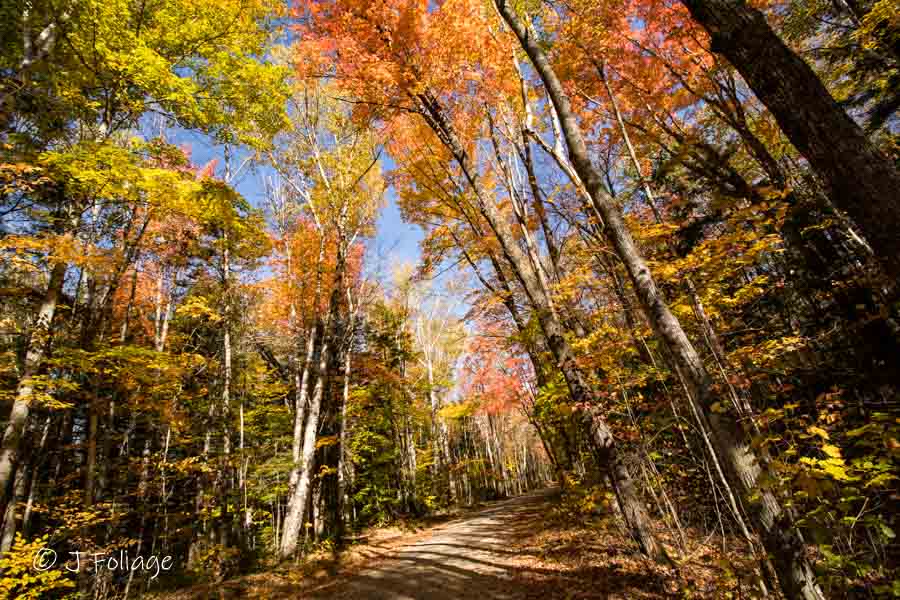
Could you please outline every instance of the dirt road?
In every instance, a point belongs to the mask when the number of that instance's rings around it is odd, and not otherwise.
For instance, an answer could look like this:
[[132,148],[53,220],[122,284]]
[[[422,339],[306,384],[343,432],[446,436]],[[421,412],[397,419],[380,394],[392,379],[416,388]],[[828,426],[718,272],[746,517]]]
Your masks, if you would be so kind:
[[497,600],[527,597],[524,591],[513,582],[517,569],[517,553],[509,549],[510,544],[535,524],[540,516],[548,507],[549,492],[538,492],[497,503],[462,520],[449,523],[436,529],[431,537],[401,548],[379,561],[376,566],[365,569],[343,581],[312,592],[303,597],[325,599],[342,599],[403,600],[412,599],[445,600],[460,599]]
[[480,510],[468,512],[452,520],[411,533],[389,528],[374,531],[365,542],[351,547],[334,563],[324,556],[311,559],[305,567],[288,567],[233,579],[221,584],[201,585],[154,597],[161,600],[293,600],[298,599],[351,600],[637,600],[684,597],[678,588],[686,586],[698,597],[722,598],[708,571],[695,577],[685,571],[679,584],[671,575],[639,554],[637,547],[618,527],[586,527],[545,519],[554,505],[555,490],[546,490],[491,504]]

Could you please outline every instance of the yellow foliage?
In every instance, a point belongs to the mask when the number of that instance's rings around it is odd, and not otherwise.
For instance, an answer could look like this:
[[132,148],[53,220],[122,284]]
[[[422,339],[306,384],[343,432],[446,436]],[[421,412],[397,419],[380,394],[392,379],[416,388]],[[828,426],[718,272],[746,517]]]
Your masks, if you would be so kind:
[[69,572],[57,563],[47,568],[50,560],[56,555],[50,548],[49,536],[46,535],[27,541],[18,533],[12,548],[0,558],[0,597],[24,600],[35,600],[49,596],[67,598],[74,598],[74,594],[60,595],[67,590],[74,590],[76,584],[69,576]]

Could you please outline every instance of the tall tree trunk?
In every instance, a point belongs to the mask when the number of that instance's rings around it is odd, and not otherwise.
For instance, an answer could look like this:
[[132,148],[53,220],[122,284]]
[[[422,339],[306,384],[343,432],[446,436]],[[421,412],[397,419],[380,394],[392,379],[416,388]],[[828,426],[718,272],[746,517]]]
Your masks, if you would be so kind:
[[38,475],[45,461],[46,456],[45,451],[46,445],[53,420],[53,416],[51,415],[46,418],[37,452],[37,457],[30,469],[30,480],[28,484],[28,496],[24,507],[21,528],[23,536],[27,538],[30,532],[30,521],[34,505],[37,488]]
[[17,386],[15,399],[0,446],[0,510],[5,510],[12,480],[24,431],[28,420],[33,391],[32,378],[36,376],[42,364],[52,331],[52,322],[63,287],[67,265],[59,261],[52,268],[47,290],[42,300],[34,327],[28,342],[22,374]]
[[284,519],[282,536],[279,551],[282,559],[290,558],[296,552],[312,480],[312,475],[315,461],[316,439],[328,367],[331,363],[333,335],[332,328],[337,319],[339,304],[339,297],[343,290],[344,272],[346,265],[346,255],[345,240],[339,231],[338,251],[336,261],[333,287],[323,329],[316,386],[309,404],[300,459],[298,480],[289,500],[288,512]]
[[411,418],[409,406],[404,408],[402,437],[403,435],[403,441],[402,446],[405,450],[404,460],[406,464],[404,490],[404,502],[405,510],[409,513],[415,513],[418,509],[415,493],[416,485],[417,461],[417,450],[411,424],[412,418]]
[[445,420],[441,419],[439,431],[441,446],[446,460],[446,464],[449,488],[449,502],[452,504],[458,502],[458,491],[457,480],[455,476],[455,467],[457,462],[452,455],[449,440],[449,433],[447,424]]
[[[552,66],[537,41],[505,0],[494,0],[497,8],[520,42],[543,81],[558,116],[571,160],[595,207],[603,219],[607,237],[625,266],[646,316],[655,332],[671,352],[676,366],[688,384],[692,403],[712,436],[716,452],[724,464],[731,482],[741,491],[759,529],[766,549],[774,556],[781,583],[788,597],[809,600],[821,600],[823,596],[809,562],[805,556],[802,537],[771,491],[756,487],[761,468],[738,423],[733,417],[712,411],[711,407],[715,401],[711,380],[698,354],[658,290],[649,268],[637,248],[625,224],[620,210],[604,192],[600,175],[591,163],[583,137],[567,96]],[[762,497],[759,502],[752,498],[757,494]],[[623,505],[623,513],[629,509]]]
[[895,279],[900,275],[900,174],[890,160],[871,143],[862,130],[837,103],[808,64],[785,44],[766,21],[765,15],[742,0],[682,0],[694,19],[702,25],[711,37],[711,50],[725,56],[738,71],[763,104],[771,111],[780,127],[826,185],[835,204],[852,218],[874,250],[885,271]]
[[223,235],[225,246],[223,253],[223,283],[224,307],[223,311],[225,315],[223,338],[223,384],[221,400],[221,427],[223,443],[223,451],[217,475],[217,494],[221,508],[219,527],[219,543],[224,547],[228,547],[231,524],[228,513],[229,495],[231,485],[231,470],[230,457],[231,451],[230,406],[232,379],[232,351],[231,332],[232,328],[231,281],[231,271],[230,254],[228,246],[229,238],[227,231]]
[[[691,301],[694,313],[703,331],[707,344],[720,368],[723,380],[730,392],[735,409],[745,417],[749,417],[749,407],[739,396],[730,379],[729,374],[726,370],[730,365],[717,333],[708,317],[696,288],[690,276],[685,276],[683,282],[685,290]],[[644,177],[642,168],[624,122],[616,97],[607,79],[603,65],[597,63],[596,68],[608,94],[620,132],[625,143],[633,167],[641,183],[646,202],[652,213],[657,224],[663,224],[664,220],[656,204],[654,194],[647,178]],[[774,160],[759,140],[748,131],[751,138],[756,141],[759,152],[769,157],[765,164],[774,171],[769,175],[772,180],[780,185],[784,185],[784,178],[779,176],[780,172]],[[669,250],[672,255],[676,255],[673,245],[668,243]]]
[[443,494],[443,481],[446,474],[449,482],[449,460],[444,451],[443,436],[443,429],[445,425],[440,414],[441,403],[435,388],[433,361],[430,353],[426,353],[425,362],[429,388],[428,393],[431,411],[432,423],[432,433],[433,471],[437,494]]
[[320,356],[320,368],[312,397],[309,403],[307,419],[304,434],[297,483],[289,500],[287,513],[284,519],[282,536],[280,544],[280,555],[282,559],[287,559],[293,556],[297,549],[301,529],[312,483],[312,473],[314,469],[315,446],[322,401],[326,364],[325,356],[328,351],[328,340],[324,338]]
[[99,415],[100,411],[99,400],[99,395],[95,384],[95,389],[91,392],[91,397],[88,408],[88,429],[87,448],[85,466],[85,477],[83,502],[86,507],[90,507],[94,501],[97,464],[97,440],[99,433]]
[[346,508],[347,484],[348,456],[347,447],[348,434],[347,415],[349,401],[352,346],[348,343],[345,350],[343,365],[343,380],[341,409],[339,419],[339,450],[337,480],[338,517],[340,521],[338,528],[339,537],[343,535]]
[[0,537],[0,553],[5,553],[12,547],[18,527],[17,516],[17,508],[25,496],[27,484],[31,478],[30,472],[35,468],[31,461],[24,461],[16,471],[11,500],[7,504],[5,514],[3,517],[2,534]]
[[[140,478],[138,486],[138,497],[140,513],[141,514],[137,540],[136,555],[140,556],[146,529],[146,521],[148,509],[146,500],[149,474],[150,452],[150,439],[148,436],[145,441],[142,453]],[[129,570],[129,574],[126,583],[123,594],[123,598],[127,599],[129,594],[134,575],[134,570]]]
[[[292,452],[293,466],[289,480],[289,489],[292,491],[296,485],[301,467],[301,458],[303,439],[303,429],[306,418],[309,390],[310,371],[313,367],[317,330],[317,325],[314,318],[309,329],[302,371],[299,376],[295,375],[295,383],[294,422]],[[312,305],[314,315],[319,302],[324,267],[325,253],[325,236],[324,231],[320,231],[319,249],[317,259],[317,266]]]
[[573,351],[565,338],[563,326],[549,298],[549,291],[543,287],[530,261],[514,238],[504,214],[494,205],[477,177],[477,171],[434,97],[426,92],[419,96],[427,122],[455,158],[475,194],[478,207],[489,224],[500,245],[505,256],[515,271],[534,309],[548,346],[567,383],[573,404],[583,409],[582,427],[587,428],[597,456],[606,472],[621,502],[630,503],[624,513],[633,536],[646,554],[655,560],[668,561],[666,554],[649,525],[650,521],[643,503],[636,491],[630,475],[621,463],[611,431],[599,413],[591,408],[594,402],[594,395],[575,363]]
[[128,336],[130,323],[130,318],[134,303],[136,292],[138,273],[136,265],[133,270],[129,296],[128,301],[124,310],[123,318],[120,330],[120,343],[124,344]]

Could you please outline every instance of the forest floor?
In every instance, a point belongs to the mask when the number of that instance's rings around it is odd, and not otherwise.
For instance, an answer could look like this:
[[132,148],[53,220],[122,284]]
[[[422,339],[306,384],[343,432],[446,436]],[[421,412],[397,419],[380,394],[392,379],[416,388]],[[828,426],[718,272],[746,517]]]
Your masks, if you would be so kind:
[[558,495],[551,489],[493,503],[414,531],[395,528],[377,530],[335,557],[323,554],[294,567],[233,579],[217,585],[198,586],[156,596],[161,600],[182,600],[254,598],[278,600],[292,598],[396,600],[417,599],[440,600],[471,599],[484,600],[537,599],[753,598],[746,575],[742,582],[734,576],[734,566],[744,561],[738,555],[722,556],[721,549],[709,543],[694,545],[679,564],[679,572],[653,563],[642,557],[629,537],[607,519],[591,525],[561,522],[555,510]]

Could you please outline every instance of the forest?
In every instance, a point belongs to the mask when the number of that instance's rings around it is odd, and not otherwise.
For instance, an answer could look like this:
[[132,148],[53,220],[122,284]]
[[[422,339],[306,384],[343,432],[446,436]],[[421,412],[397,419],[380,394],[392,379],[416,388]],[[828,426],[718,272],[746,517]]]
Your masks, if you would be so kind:
[[[350,550],[373,531],[451,517],[551,489],[541,528],[578,527],[586,543],[617,531],[616,551],[667,586],[656,591],[491,595],[473,588],[474,598],[783,598],[791,600],[900,597],[900,363],[900,9],[891,0],[0,0],[0,594],[8,598],[165,598],[174,590],[213,590],[224,582],[278,570],[299,582],[301,567]],[[409,598],[446,596],[356,594],[345,597]],[[713,575],[704,588],[691,577],[700,568]]]

